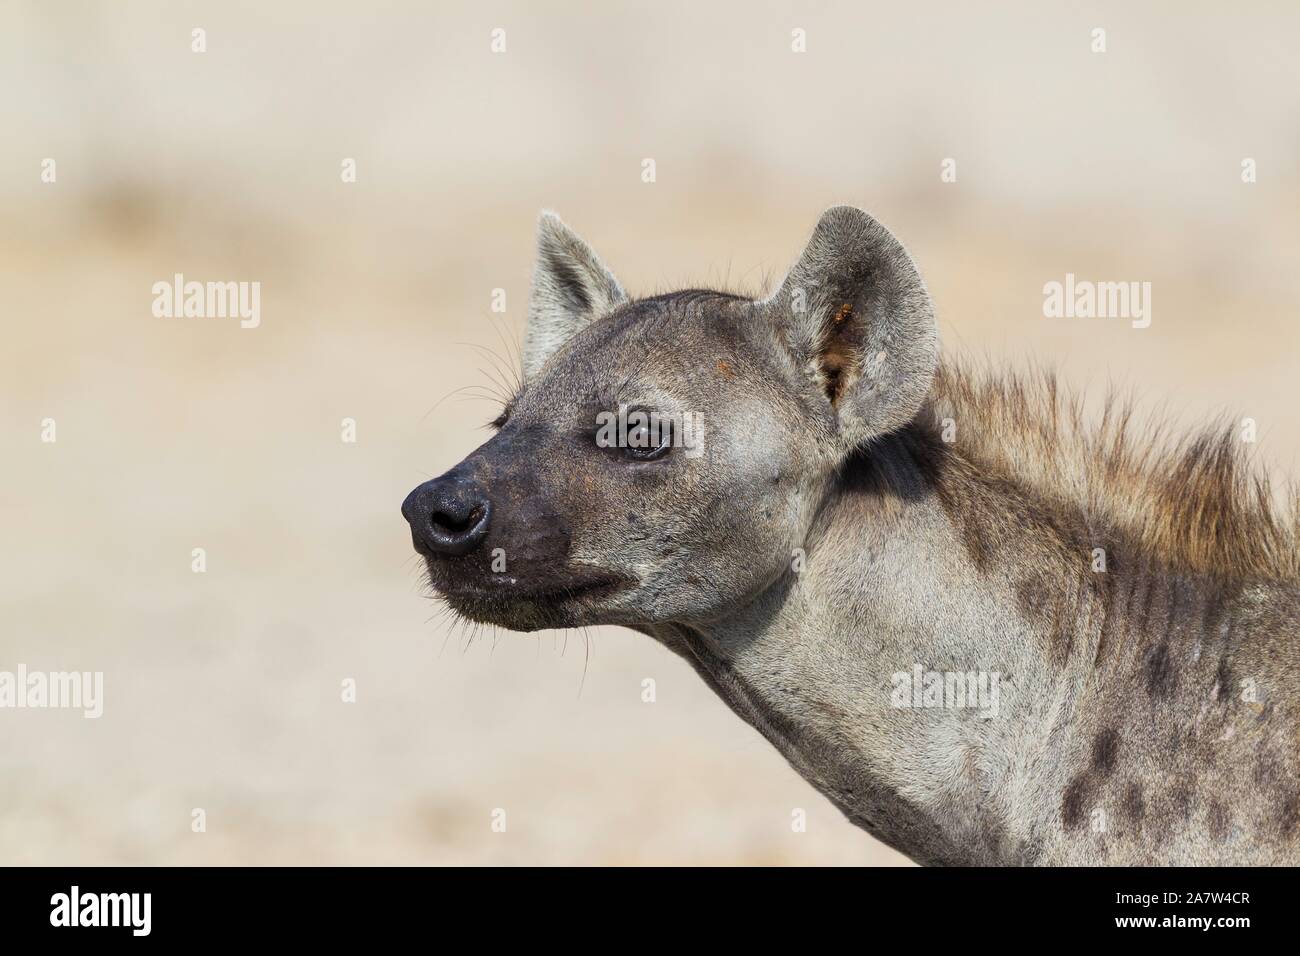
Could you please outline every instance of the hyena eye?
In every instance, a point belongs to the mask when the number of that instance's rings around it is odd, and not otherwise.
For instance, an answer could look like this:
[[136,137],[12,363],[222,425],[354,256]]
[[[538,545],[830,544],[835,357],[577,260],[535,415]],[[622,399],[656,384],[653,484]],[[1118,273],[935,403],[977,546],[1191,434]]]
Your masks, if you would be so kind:
[[643,423],[628,429],[626,444],[623,450],[625,457],[638,461],[647,461],[659,458],[666,454],[672,446],[673,433],[670,421],[657,421],[652,424]]

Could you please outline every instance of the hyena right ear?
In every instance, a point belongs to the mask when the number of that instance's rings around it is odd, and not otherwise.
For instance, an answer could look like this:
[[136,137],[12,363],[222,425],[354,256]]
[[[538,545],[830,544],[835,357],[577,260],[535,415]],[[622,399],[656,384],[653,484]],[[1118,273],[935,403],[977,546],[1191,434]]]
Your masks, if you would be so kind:
[[523,359],[524,381],[533,377],[542,367],[575,333],[628,299],[617,280],[589,246],[554,213],[546,210],[540,217],[538,229],[538,254],[532,286]]
[[836,418],[843,447],[849,450],[906,423],[917,413],[928,393],[938,361],[938,336],[932,301],[918,270],[903,246],[886,228],[861,209],[839,205],[824,212],[804,252],[776,293],[762,303],[779,329],[795,361],[822,394]]

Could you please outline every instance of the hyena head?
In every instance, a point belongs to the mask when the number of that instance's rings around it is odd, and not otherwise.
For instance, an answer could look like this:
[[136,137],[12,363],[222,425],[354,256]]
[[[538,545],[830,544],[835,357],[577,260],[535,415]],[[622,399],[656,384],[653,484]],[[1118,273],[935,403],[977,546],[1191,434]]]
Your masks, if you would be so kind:
[[435,588],[460,615],[518,630],[610,623],[637,626],[711,621],[758,596],[787,572],[846,456],[912,419],[925,399],[937,362],[937,335],[931,303],[919,273],[901,244],[869,215],[850,206],[826,211],[804,252],[776,293],[763,301],[699,289],[632,300],[585,242],[553,215],[542,215],[520,390],[494,424],[497,433],[450,471],[413,489],[401,507]]

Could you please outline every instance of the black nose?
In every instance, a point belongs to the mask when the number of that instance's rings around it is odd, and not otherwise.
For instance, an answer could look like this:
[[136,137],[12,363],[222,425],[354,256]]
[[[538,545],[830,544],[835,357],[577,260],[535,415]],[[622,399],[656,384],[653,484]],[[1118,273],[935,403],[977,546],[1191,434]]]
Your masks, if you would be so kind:
[[486,538],[491,514],[490,502],[475,482],[468,478],[445,476],[422,483],[408,495],[402,506],[402,513],[411,526],[413,542],[417,551],[436,555],[457,556],[470,552]]

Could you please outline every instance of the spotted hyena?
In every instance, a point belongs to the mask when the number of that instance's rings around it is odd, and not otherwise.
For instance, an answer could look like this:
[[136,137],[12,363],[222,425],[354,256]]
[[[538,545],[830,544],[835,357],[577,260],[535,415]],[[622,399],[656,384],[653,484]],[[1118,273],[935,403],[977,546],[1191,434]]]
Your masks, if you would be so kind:
[[1050,377],[969,371],[941,356],[931,299],[913,261],[892,233],[858,208],[829,209],[781,286],[763,300],[700,289],[633,299],[585,243],[552,214],[542,216],[520,389],[494,423],[496,434],[447,473],[414,489],[402,507],[434,588],[459,615],[521,631],[616,623],[647,634],[687,660],[706,683],[855,823],[922,863],[1300,863],[1297,713],[1300,583],[1295,518],[1278,515],[1268,489],[1247,473],[1232,435],[1205,434],[1171,446],[1144,441],[1117,404],[1090,425]]

